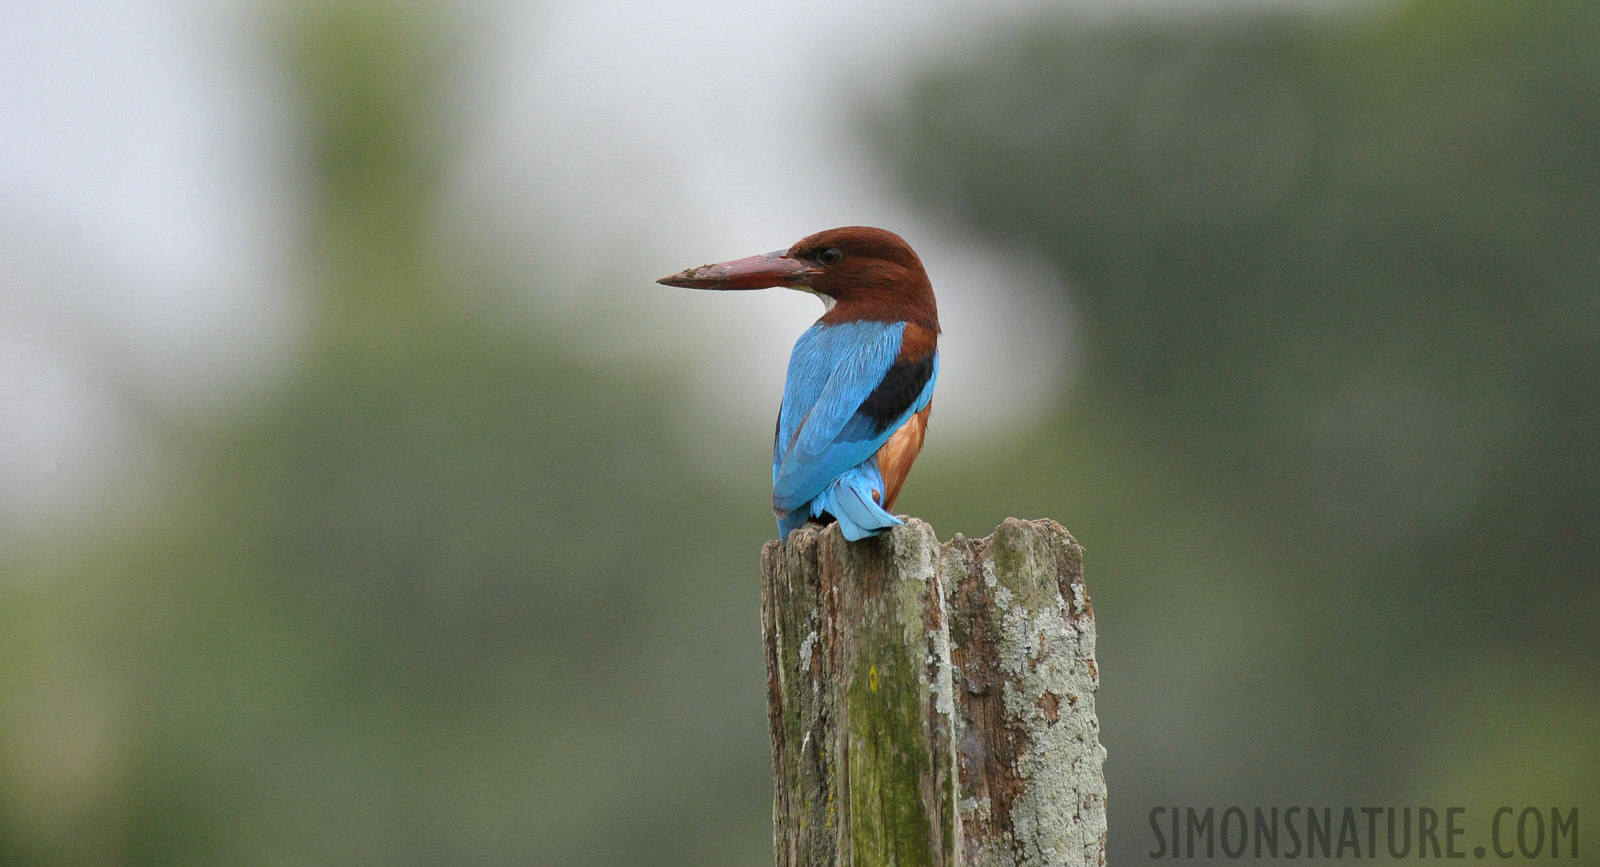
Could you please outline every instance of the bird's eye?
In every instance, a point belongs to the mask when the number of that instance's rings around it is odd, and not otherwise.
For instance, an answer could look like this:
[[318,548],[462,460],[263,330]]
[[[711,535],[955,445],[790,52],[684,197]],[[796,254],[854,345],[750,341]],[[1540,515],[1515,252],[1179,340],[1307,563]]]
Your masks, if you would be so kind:
[[827,248],[818,255],[818,261],[825,266],[829,266],[837,264],[842,258],[842,254],[837,248]]

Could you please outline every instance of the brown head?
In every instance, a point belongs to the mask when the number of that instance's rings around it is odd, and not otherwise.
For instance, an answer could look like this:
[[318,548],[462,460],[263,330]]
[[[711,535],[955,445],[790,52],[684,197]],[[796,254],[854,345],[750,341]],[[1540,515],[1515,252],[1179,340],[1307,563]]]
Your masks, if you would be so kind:
[[868,227],[843,227],[820,232],[802,239],[787,250],[687,270],[656,281],[665,285],[720,290],[789,287],[818,294],[830,306],[822,321],[832,323],[863,320],[911,322],[937,333],[939,329],[936,305],[930,283],[919,257],[903,239],[889,231]]

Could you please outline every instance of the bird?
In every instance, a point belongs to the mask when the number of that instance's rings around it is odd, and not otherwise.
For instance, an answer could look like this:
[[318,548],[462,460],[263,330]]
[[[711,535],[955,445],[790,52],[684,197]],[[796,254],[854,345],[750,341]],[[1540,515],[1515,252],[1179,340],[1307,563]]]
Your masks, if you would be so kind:
[[773,508],[781,541],[808,522],[837,523],[845,539],[855,542],[904,523],[891,512],[911,467],[923,447],[939,365],[938,338],[941,333],[932,286],[920,259],[903,237],[874,227],[846,226],[809,235],[785,250],[687,269],[656,281],[672,287],[740,291],[784,286],[820,297],[825,313],[797,339],[791,354],[773,442]]

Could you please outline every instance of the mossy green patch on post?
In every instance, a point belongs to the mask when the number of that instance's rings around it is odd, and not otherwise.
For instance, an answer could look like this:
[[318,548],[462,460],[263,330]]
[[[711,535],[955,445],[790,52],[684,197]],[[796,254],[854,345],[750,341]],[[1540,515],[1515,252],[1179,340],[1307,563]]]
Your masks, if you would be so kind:
[[775,779],[774,838],[779,867],[1103,864],[1104,786],[1093,700],[1097,679],[1093,658],[1093,623],[1081,577],[1081,549],[1054,522],[1009,520],[990,538],[939,544],[927,524],[914,520],[880,537],[849,544],[835,528],[807,527],[764,549],[763,623],[767,652]]
[[953,803],[949,797],[952,759],[948,745],[948,715],[938,720],[934,685],[948,679],[948,653],[938,654],[932,624],[942,627],[941,602],[934,566],[938,543],[930,528],[916,521],[885,535],[851,544],[832,532],[822,539],[823,559],[840,567],[833,597],[839,626],[849,631],[848,640],[835,640],[831,650],[840,676],[835,685],[842,709],[841,753],[846,769],[840,789],[848,798],[848,816],[841,825],[841,863],[856,865],[943,865],[952,863],[948,829],[953,824]]
[[880,635],[866,638],[846,690],[850,800],[850,848],[855,865],[916,865],[936,863],[929,850],[933,830],[923,802],[921,782],[929,775],[925,701],[917,685],[918,675],[904,648]]
[[764,629],[767,648],[775,778],[774,837],[779,865],[951,865],[956,830],[954,752],[949,736],[951,711],[948,641],[936,571],[938,542],[927,525],[915,521],[877,538],[849,544],[833,529],[807,527],[764,550]]

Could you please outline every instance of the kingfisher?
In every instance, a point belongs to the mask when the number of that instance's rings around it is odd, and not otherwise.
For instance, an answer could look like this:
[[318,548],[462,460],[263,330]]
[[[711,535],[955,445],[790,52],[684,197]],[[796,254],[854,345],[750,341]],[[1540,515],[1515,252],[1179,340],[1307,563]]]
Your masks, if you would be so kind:
[[809,235],[786,250],[692,268],[656,281],[666,285],[696,289],[740,290],[787,287],[817,295],[825,307],[824,315],[798,338],[791,355],[775,433],[773,455],[773,507],[781,540],[810,521],[837,522],[845,539],[857,541],[903,523],[891,511],[924,441],[939,364],[937,342],[940,329],[933,290],[919,257],[900,236],[879,228],[850,226]]

